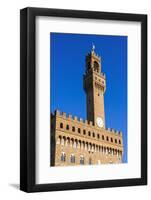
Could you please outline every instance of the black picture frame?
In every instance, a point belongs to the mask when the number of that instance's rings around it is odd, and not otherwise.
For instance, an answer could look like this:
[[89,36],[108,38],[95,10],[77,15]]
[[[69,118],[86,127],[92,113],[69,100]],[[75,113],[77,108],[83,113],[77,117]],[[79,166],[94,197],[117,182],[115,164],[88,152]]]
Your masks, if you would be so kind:
[[[28,7],[21,10],[20,13],[20,190],[27,192],[35,192],[52,191],[63,190],[86,189],[94,188],[117,187],[126,186],[143,185],[147,185],[147,15],[139,14],[111,13],[107,12],[103,12],[68,10],[59,9],[37,8]],[[61,183],[39,184],[35,184],[35,171],[36,167],[35,160],[35,152],[36,154],[35,145],[35,108],[35,103],[36,99],[35,90],[36,87],[35,82],[36,77],[35,74],[36,69],[35,60],[35,20],[37,16],[47,16],[90,19],[117,20],[124,21],[141,22],[141,178],[124,179],[116,180],[106,180],[82,182]]]

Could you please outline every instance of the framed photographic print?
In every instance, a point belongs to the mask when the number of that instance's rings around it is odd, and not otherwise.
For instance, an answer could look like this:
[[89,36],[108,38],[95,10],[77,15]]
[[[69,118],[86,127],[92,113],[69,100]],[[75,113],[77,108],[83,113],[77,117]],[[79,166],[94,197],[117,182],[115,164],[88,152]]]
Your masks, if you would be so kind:
[[21,10],[20,15],[20,189],[27,192],[32,192],[62,190],[127,186],[147,184],[147,16],[142,14],[129,14],[55,9],[39,8],[26,8]]

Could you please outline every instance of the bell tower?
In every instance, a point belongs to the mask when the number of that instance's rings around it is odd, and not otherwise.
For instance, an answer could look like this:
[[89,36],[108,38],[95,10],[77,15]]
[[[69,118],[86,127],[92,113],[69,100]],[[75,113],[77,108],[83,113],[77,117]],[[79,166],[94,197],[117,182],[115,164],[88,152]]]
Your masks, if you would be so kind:
[[105,128],[105,120],[104,101],[104,95],[106,88],[106,80],[105,76],[101,71],[101,57],[96,54],[95,51],[95,47],[93,44],[92,49],[86,56],[86,69],[83,78],[84,89],[86,93],[86,97],[87,113],[87,119],[88,121],[92,121],[94,124],[95,125],[101,128]]

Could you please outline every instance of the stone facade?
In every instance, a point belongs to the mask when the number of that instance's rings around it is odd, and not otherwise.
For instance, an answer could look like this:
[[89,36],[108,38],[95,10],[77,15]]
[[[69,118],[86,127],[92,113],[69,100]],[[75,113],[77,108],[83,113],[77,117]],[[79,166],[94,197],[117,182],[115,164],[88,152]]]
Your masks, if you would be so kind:
[[[106,89],[106,79],[105,75],[101,71],[101,58],[95,53],[93,48],[91,52],[86,56],[86,70],[83,78],[84,84],[84,89],[86,93],[87,114],[87,120],[79,119],[76,116],[68,115],[57,110],[53,113],[51,113],[51,166],[65,166],[84,165],[97,164],[118,163],[122,163],[123,149],[123,143],[122,132],[121,132],[105,127],[104,101],[104,93]],[[101,121],[100,123],[97,121]]]

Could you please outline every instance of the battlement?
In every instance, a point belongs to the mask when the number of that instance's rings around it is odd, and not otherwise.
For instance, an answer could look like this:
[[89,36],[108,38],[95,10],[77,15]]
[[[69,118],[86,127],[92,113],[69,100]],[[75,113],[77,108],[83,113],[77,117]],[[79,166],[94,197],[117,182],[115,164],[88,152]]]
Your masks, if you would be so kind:
[[[85,120],[81,118],[76,117],[78,116],[73,116],[70,114],[68,114],[64,112],[58,111],[60,110],[55,110],[55,112],[51,114],[53,117],[60,117],[66,120],[69,120],[73,122],[79,123],[84,126],[89,126],[90,128],[94,128],[98,129],[98,127],[96,127],[92,121],[89,121],[85,119]],[[104,130],[108,132],[108,133],[112,133],[116,135],[122,136],[122,132],[117,130],[115,130],[112,128],[105,128]]]
[[118,136],[118,134],[122,136],[122,132],[117,130],[115,130],[111,128],[106,128],[106,130],[113,133],[113,134],[117,134]]
[[81,118],[76,117],[78,116],[73,116],[70,114],[68,114],[64,112],[58,111],[60,110],[55,110],[54,115],[52,112],[52,116],[56,116],[55,115],[60,117],[64,117],[63,118],[71,120],[77,122],[82,123],[86,125],[94,126],[93,122],[91,121],[85,120]]
[[86,57],[86,59],[92,56],[93,57],[97,58],[100,62],[101,58],[95,51],[92,51],[88,53]]

